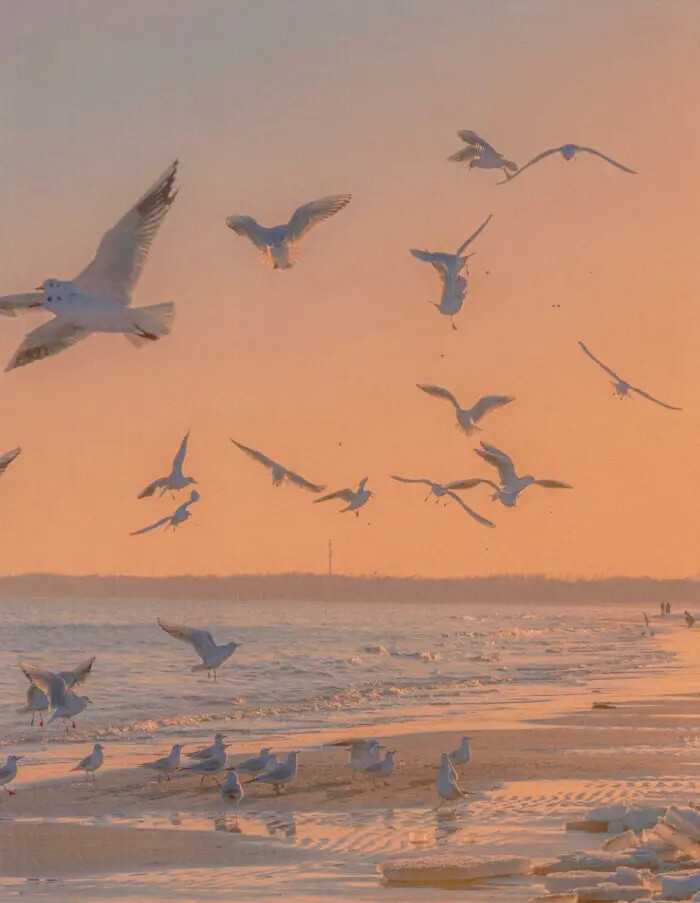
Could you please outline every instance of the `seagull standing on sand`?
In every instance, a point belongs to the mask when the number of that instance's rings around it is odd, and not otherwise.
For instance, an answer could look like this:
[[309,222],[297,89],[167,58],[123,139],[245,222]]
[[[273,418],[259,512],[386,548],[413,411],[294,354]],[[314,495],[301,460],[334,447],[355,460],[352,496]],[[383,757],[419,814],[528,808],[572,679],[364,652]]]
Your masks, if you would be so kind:
[[426,497],[425,502],[432,495],[436,495],[436,503],[443,497],[447,497],[458,503],[463,510],[478,522],[485,526],[492,527],[496,526],[491,521],[476,512],[464,503],[462,499],[453,491],[453,487],[461,486],[461,482],[442,484],[423,478],[408,478],[392,475],[392,479],[405,483],[415,483],[424,484],[430,487],[430,491]]
[[220,794],[224,805],[225,810],[229,802],[235,802],[236,806],[236,818],[238,818],[238,814],[240,803],[244,797],[244,791],[239,779],[238,775],[235,770],[230,770],[227,775],[221,788]]
[[480,484],[487,484],[495,490],[492,496],[493,501],[497,500],[507,507],[514,507],[520,494],[529,486],[534,485],[554,489],[569,489],[573,488],[570,484],[555,480],[547,479],[537,479],[530,475],[519,477],[516,472],[513,461],[508,455],[495,447],[481,442],[482,449],[475,449],[477,454],[498,470],[500,481],[500,485],[488,479],[480,478],[473,478],[450,484],[453,489],[469,489]]
[[174,306],[171,302],[140,308],[130,308],[132,292],[139,278],[153,240],[177,193],[174,189],[177,166],[176,160],[161,177],[102,239],[92,262],[73,280],[46,279],[39,292],[0,298],[0,311],[14,316],[18,310],[42,308],[53,314],[55,318],[29,332],[6,368],[10,370],[58,353],[95,332],[122,333],[136,348],[149,341],[154,341],[169,333],[174,319]]
[[462,736],[460,746],[449,754],[449,759],[453,766],[459,766],[467,764],[470,760],[470,747],[469,742],[471,738],[468,736]]
[[95,773],[102,765],[104,760],[103,752],[104,748],[100,743],[96,743],[93,748],[92,752],[81,760],[71,771],[85,771],[85,779],[88,780],[88,775],[92,774],[93,783],[96,780]]
[[0,787],[3,787],[9,796],[15,795],[14,791],[9,790],[8,784],[14,780],[17,774],[18,769],[17,762],[23,758],[22,756],[13,755],[9,755],[5,763],[0,769]]
[[51,724],[56,718],[64,719],[66,731],[68,733],[68,720],[76,730],[75,717],[82,712],[91,701],[88,696],[78,696],[70,692],[73,687],[83,682],[90,672],[94,660],[94,656],[73,672],[63,672],[55,673],[47,671],[27,662],[20,662],[20,668],[32,684],[43,692],[49,699],[53,713],[47,724]]
[[192,490],[190,498],[179,506],[172,515],[162,518],[150,525],[130,533],[131,536],[140,535],[165,525],[165,529],[171,528],[174,530],[192,516],[189,507],[194,503],[198,501],[200,497],[197,490]]
[[246,237],[260,250],[263,262],[274,269],[290,269],[298,259],[297,245],[313,226],[337,213],[351,201],[351,194],[341,194],[329,196],[304,204],[296,210],[287,224],[270,227],[262,227],[253,217],[236,215],[226,218],[226,225],[239,235]]
[[375,787],[377,780],[382,780],[385,786],[388,786],[388,778],[393,774],[395,767],[395,750],[388,750],[385,755],[384,759],[367,766],[362,772],[372,777],[374,782]]
[[249,456],[260,463],[271,471],[272,482],[275,487],[280,486],[285,480],[301,488],[303,488],[315,493],[319,493],[325,489],[325,485],[318,484],[314,484],[258,451],[241,444],[231,438],[231,442]]
[[607,373],[613,378],[612,384],[614,388],[613,394],[618,396],[621,399],[630,398],[630,392],[635,392],[645,398],[665,408],[678,411],[683,409],[682,408],[670,405],[652,396],[639,388],[632,385],[622,378],[598,359],[587,347],[583,342],[579,341],[578,343],[584,353],[602,368]]
[[359,509],[364,506],[374,493],[366,489],[367,476],[360,481],[357,491],[347,488],[325,495],[318,499],[314,499],[314,503],[317,503],[338,498],[348,503],[345,508],[340,509],[340,513],[348,511],[355,511],[356,516],[359,517]]
[[169,782],[173,772],[177,771],[180,767],[181,754],[184,744],[176,744],[172,746],[170,753],[166,756],[151,762],[145,763],[142,767],[154,770],[158,773],[158,782],[160,783],[164,776]]
[[548,156],[559,153],[567,161],[573,159],[577,153],[582,152],[590,153],[599,157],[621,170],[631,174],[637,174],[637,172],[623,165],[593,148],[574,144],[566,144],[562,146],[549,149],[537,155],[520,168],[512,175],[505,171],[506,179],[496,184],[503,184],[514,179],[528,168]]
[[251,774],[254,776],[264,772],[273,770],[279,763],[277,759],[271,752],[271,748],[262,748],[260,752],[259,756],[249,758],[234,765],[236,772]]
[[182,770],[189,773],[201,775],[200,787],[203,783],[206,776],[212,776],[216,784],[220,786],[219,782],[216,775],[226,769],[227,761],[227,756],[225,746],[221,745],[211,756],[184,767]]
[[296,777],[297,771],[297,761],[298,751],[292,751],[288,755],[286,760],[272,769],[256,776],[245,783],[272,783],[275,793],[280,794],[282,786],[290,782]]
[[450,755],[447,753],[442,753],[441,764],[437,774],[435,784],[437,792],[441,799],[441,801],[434,811],[438,809],[447,802],[452,802],[460,800],[464,798],[465,794],[459,786],[457,776],[450,762]]
[[447,161],[460,163],[467,162],[469,168],[502,169],[507,178],[509,170],[515,173],[519,167],[512,161],[508,160],[475,132],[471,130],[458,130],[457,135],[467,145],[448,157]]
[[25,714],[31,712],[32,716],[30,726],[34,725],[36,712],[40,712],[40,721],[39,726],[44,728],[43,713],[49,709],[49,700],[46,694],[40,689],[31,683],[27,691],[27,701],[26,705],[16,710],[18,714]]
[[214,744],[207,747],[201,748],[189,754],[189,759],[202,760],[216,756],[220,757],[226,754],[227,744],[224,743],[225,735],[219,732],[215,734]]
[[184,489],[187,485],[198,482],[192,477],[184,475],[182,470],[187,450],[189,434],[189,430],[182,441],[173,461],[171,472],[168,476],[162,477],[155,480],[144,489],[138,496],[139,499],[149,497],[153,495],[157,489],[161,489],[161,496],[167,491],[174,492]]
[[452,404],[456,413],[456,426],[468,436],[481,429],[476,424],[487,414],[491,411],[509,404],[515,400],[514,396],[494,395],[483,396],[470,408],[461,407],[455,396],[448,390],[439,386],[424,384],[417,384],[417,387],[430,396],[445,400]]
[[213,679],[217,680],[217,670],[235,651],[241,644],[233,641],[220,646],[216,644],[210,632],[206,630],[173,624],[157,619],[159,626],[167,633],[175,638],[187,643],[193,647],[202,660],[201,664],[195,665],[190,669],[194,672],[206,670],[209,678],[213,671]]

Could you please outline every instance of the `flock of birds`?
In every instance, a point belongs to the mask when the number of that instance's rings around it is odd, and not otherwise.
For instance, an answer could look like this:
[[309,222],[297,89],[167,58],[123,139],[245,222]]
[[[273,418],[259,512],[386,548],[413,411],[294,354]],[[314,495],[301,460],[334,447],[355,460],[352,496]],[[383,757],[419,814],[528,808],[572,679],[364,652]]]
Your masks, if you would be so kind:
[[[28,333],[5,369],[11,370],[58,353],[97,332],[120,333],[136,347],[159,340],[170,332],[176,311],[172,301],[139,308],[131,306],[133,293],[146,261],[153,240],[178,193],[175,184],[178,166],[177,159],[136,203],[102,238],[92,261],[72,280],[46,279],[37,291],[0,297],[0,314],[11,316],[41,308],[54,317]],[[298,260],[299,244],[313,227],[338,213],[351,202],[350,193],[323,197],[300,206],[285,224],[265,228],[249,215],[232,215],[224,221],[238,236],[246,237],[260,252],[264,263],[276,270],[290,269]],[[509,454],[483,442],[476,453],[496,470],[493,478],[479,477],[442,484],[429,479],[393,475],[401,483],[423,483],[435,498],[456,503],[479,524],[493,528],[493,522],[466,505],[457,493],[483,484],[493,489],[492,499],[512,508],[528,486],[570,490],[571,484],[558,480],[518,475]],[[548,156],[559,154],[567,161],[582,153],[594,155],[627,174],[635,171],[591,147],[567,144],[541,152],[520,168],[472,130],[462,130],[457,133],[465,145],[447,159],[473,168],[502,170],[508,183]],[[453,323],[468,291],[468,249],[491,221],[491,215],[453,253],[411,249],[410,253],[420,261],[431,264],[441,279],[440,301],[430,302]],[[468,437],[480,429],[478,425],[487,414],[514,401],[514,396],[486,395],[469,407],[462,407],[451,390],[436,385],[418,385],[427,395],[448,401],[455,409],[457,425]],[[306,479],[263,453],[231,439],[240,450],[270,470],[274,486],[287,482],[320,495],[327,487]],[[147,499],[157,491],[175,493],[197,481],[182,472],[189,434],[183,439],[168,476],[153,481],[138,497]],[[338,499],[346,504],[339,510],[358,512],[373,497],[365,476],[356,487],[347,487],[320,496],[315,503]],[[188,499],[166,516],[132,533],[136,536],[161,527],[176,528],[192,516],[191,507],[201,498],[197,489],[192,489]],[[615,394],[624,399],[633,392],[668,409],[678,410],[628,382],[600,361],[581,341],[581,349],[612,378]],[[19,447],[0,458],[0,474],[20,452]]]

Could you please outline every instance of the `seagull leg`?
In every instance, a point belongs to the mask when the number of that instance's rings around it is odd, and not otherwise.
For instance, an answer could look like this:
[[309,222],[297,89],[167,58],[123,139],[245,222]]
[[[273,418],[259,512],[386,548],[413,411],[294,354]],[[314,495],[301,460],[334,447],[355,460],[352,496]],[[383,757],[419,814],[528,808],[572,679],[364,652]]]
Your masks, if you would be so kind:
[[445,800],[441,800],[441,802],[435,807],[430,811],[433,811],[434,812],[440,809],[443,804],[447,801]]
[[35,713],[33,710],[32,714],[32,718],[31,721],[30,726],[34,726],[35,717]]
[[72,721],[72,726],[73,730],[77,730],[77,729],[76,725],[74,721]]
[[280,795],[281,793],[281,789],[279,785],[278,784],[274,784],[273,786],[276,793],[276,794]]
[[221,787],[221,785],[218,779],[214,774],[213,777],[213,778],[217,786]]
[[213,672],[214,676],[214,681],[216,681],[218,680],[217,676],[217,672],[215,668]]
[[457,330],[457,326],[454,323],[454,321],[452,317],[450,317],[452,328],[453,330]]

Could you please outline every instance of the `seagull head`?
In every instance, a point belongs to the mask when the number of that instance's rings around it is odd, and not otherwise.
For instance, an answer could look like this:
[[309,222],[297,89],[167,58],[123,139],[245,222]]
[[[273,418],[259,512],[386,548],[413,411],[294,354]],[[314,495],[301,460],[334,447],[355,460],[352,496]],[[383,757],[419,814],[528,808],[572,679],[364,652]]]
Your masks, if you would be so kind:
[[564,159],[568,161],[574,157],[578,149],[578,146],[574,144],[568,144],[561,147],[560,151]]
[[12,763],[13,762],[15,763],[24,758],[23,756],[17,755],[9,755],[8,758],[8,763]]
[[72,283],[52,278],[45,280],[44,285],[37,289],[43,291],[42,297],[38,300],[30,305],[30,307],[43,307],[55,313],[57,313],[69,306],[75,306],[75,304],[71,305],[71,295],[75,292]]

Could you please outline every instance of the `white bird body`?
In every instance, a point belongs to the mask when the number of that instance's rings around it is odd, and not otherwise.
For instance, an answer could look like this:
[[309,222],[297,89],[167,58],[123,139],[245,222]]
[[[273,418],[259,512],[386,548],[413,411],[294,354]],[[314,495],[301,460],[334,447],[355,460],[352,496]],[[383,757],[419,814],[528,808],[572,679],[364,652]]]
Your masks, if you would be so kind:
[[590,358],[607,373],[611,376],[613,380],[614,394],[621,399],[630,398],[630,392],[634,392],[651,401],[661,406],[670,410],[682,410],[682,408],[670,405],[654,397],[623,379],[614,371],[597,358],[587,347],[583,342],[579,341],[578,344],[586,355]]
[[517,171],[518,167],[513,161],[508,160],[492,146],[472,130],[461,130],[456,133],[467,146],[463,148],[446,158],[452,162],[467,162],[469,168],[502,169],[505,175],[508,176],[508,170]]
[[92,752],[81,760],[71,771],[84,771],[87,782],[89,773],[93,775],[93,782],[95,779],[95,773],[102,765],[104,761],[103,751],[104,747],[100,743],[96,743],[93,748]]
[[363,773],[372,777],[376,783],[377,780],[382,780],[385,786],[388,786],[388,778],[393,774],[395,767],[395,750],[388,750],[385,755],[385,758],[371,764],[364,768]]
[[425,478],[408,478],[392,475],[392,479],[401,482],[423,484],[429,486],[430,491],[426,497],[426,501],[433,494],[436,498],[437,503],[441,498],[446,496],[454,501],[468,514],[475,520],[485,526],[492,527],[496,526],[491,521],[476,512],[464,503],[462,499],[455,493],[454,488],[461,486],[460,480],[456,483],[441,484]]
[[272,770],[279,765],[277,758],[271,752],[271,748],[262,748],[260,752],[259,756],[249,758],[235,765],[235,771],[255,775]]
[[496,395],[482,396],[471,408],[465,408],[461,406],[455,396],[448,390],[440,386],[425,384],[417,384],[417,387],[430,396],[445,400],[452,404],[455,410],[457,428],[461,429],[468,436],[481,429],[476,424],[487,414],[492,411],[508,404],[515,400],[514,396]]
[[365,488],[369,477],[365,477],[360,482],[357,490],[353,490],[349,488],[344,489],[325,495],[318,499],[314,499],[314,503],[318,503],[337,498],[341,499],[347,503],[346,507],[340,509],[340,513],[351,511],[355,511],[357,517],[359,514],[359,509],[367,503],[374,493]]
[[131,536],[140,535],[149,532],[164,525],[166,530],[170,528],[174,530],[192,516],[189,510],[190,506],[199,500],[200,496],[196,489],[192,491],[189,499],[178,506],[173,514],[160,519],[153,524],[130,533]]
[[14,795],[14,791],[10,791],[7,785],[15,779],[18,769],[17,762],[23,758],[23,756],[9,755],[5,763],[0,769],[0,786],[4,788],[7,791],[8,795]]
[[70,692],[72,688],[83,682],[90,673],[95,659],[94,656],[72,671],[54,673],[38,667],[28,662],[20,662],[20,668],[31,683],[45,694],[48,698],[53,712],[48,724],[59,718],[66,721],[70,720],[75,730],[75,717],[82,712],[91,701],[88,696],[79,696]]
[[206,670],[209,676],[212,671],[215,679],[217,670],[235,651],[242,644],[232,641],[223,645],[217,645],[210,632],[202,629],[168,623],[157,618],[158,625],[167,633],[175,638],[187,643],[193,647],[202,660],[201,664],[196,665],[191,668],[193,672]]
[[449,758],[452,765],[457,766],[467,764],[470,760],[470,747],[469,743],[470,737],[466,736],[462,736],[460,746],[449,754]]
[[216,751],[209,757],[185,766],[182,770],[189,773],[201,775],[201,779],[200,784],[202,784],[206,776],[212,776],[217,784],[219,783],[216,775],[226,769],[227,763],[227,756],[225,747]]
[[572,159],[580,152],[584,152],[592,154],[601,158],[621,170],[630,174],[637,174],[635,171],[623,165],[595,149],[590,147],[577,145],[572,143],[548,149],[537,155],[520,168],[512,175],[504,170],[506,179],[496,184],[502,184],[511,181],[528,168],[548,156],[560,153],[564,160],[568,161]]
[[19,310],[43,308],[54,314],[54,319],[29,332],[6,368],[10,370],[60,352],[95,332],[122,333],[137,347],[147,341],[154,341],[169,333],[174,315],[174,305],[169,303],[131,309],[132,292],[141,273],[153,240],[177,193],[174,188],[177,165],[177,160],[102,239],[92,262],[72,281],[49,279],[44,281],[41,292],[0,298],[0,311],[13,315]]
[[227,775],[221,788],[220,794],[225,808],[228,802],[235,802],[238,810],[240,803],[244,797],[244,791],[239,779],[238,775],[235,770],[230,770]]
[[40,712],[40,727],[44,726],[43,713],[49,709],[49,700],[47,696],[43,691],[30,683],[27,693],[27,704],[16,710],[18,714],[32,713],[31,726],[35,725],[34,724],[36,712]]
[[193,477],[185,476],[183,472],[183,465],[187,450],[189,434],[189,430],[182,441],[173,461],[171,471],[167,476],[156,479],[141,492],[138,497],[139,499],[149,497],[153,495],[157,489],[161,489],[161,496],[167,491],[174,492],[184,489],[186,486],[197,482]]
[[249,456],[270,470],[272,478],[272,483],[276,487],[280,486],[285,480],[295,485],[316,493],[323,491],[326,487],[320,484],[315,484],[309,481],[258,451],[242,444],[231,438],[231,442]]
[[180,766],[181,754],[184,744],[175,744],[168,755],[151,762],[145,764],[141,767],[152,769],[158,773],[158,781],[161,782],[164,776],[169,781],[173,772],[179,769]]
[[325,197],[300,206],[295,212],[288,223],[272,227],[261,226],[256,220],[249,216],[231,216],[226,219],[226,224],[236,233],[247,238],[260,250],[263,262],[274,269],[290,269],[298,258],[297,245],[313,226],[338,212],[350,202],[352,195],[342,194]]
[[465,795],[459,786],[456,773],[450,762],[450,757],[447,753],[443,753],[440,767],[437,773],[435,785],[437,792],[441,799],[441,801],[436,808],[440,808],[445,802],[452,802],[462,799]]
[[278,795],[281,791],[281,787],[290,782],[296,777],[297,771],[297,761],[298,751],[292,751],[288,755],[286,760],[282,763],[271,769],[260,774],[245,783],[271,783],[275,791]]
[[348,749],[348,758],[347,767],[351,768],[353,772],[353,781],[356,774],[365,772],[367,768],[375,764],[380,761],[380,745],[376,739],[358,739],[350,741],[343,741],[331,745],[344,746]]
[[226,752],[227,744],[224,743],[225,737],[224,733],[216,733],[214,740],[214,744],[195,751],[189,754],[189,759],[202,760],[214,757],[220,757],[225,756]]

